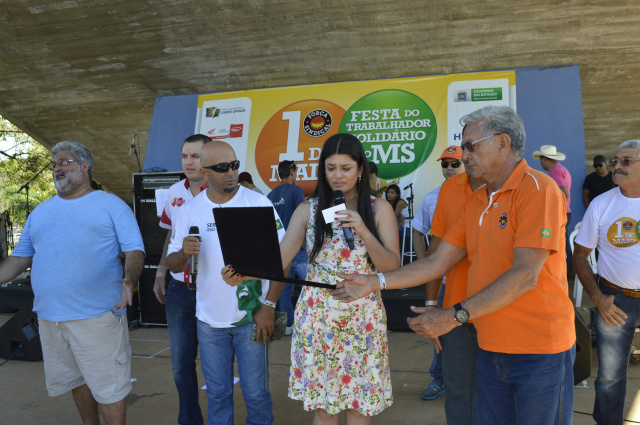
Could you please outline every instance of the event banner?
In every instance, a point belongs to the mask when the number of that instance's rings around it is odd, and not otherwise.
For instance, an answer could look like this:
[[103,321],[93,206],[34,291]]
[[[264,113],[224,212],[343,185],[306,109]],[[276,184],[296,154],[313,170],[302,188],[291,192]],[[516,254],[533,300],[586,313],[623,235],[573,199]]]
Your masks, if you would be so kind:
[[241,170],[250,172],[256,185],[266,193],[280,184],[276,168],[281,160],[294,160],[297,166],[297,183],[309,197],[315,188],[319,153],[326,139],[338,132],[354,134],[362,143],[368,159],[376,163],[379,171],[378,176],[388,181],[398,180],[404,199],[414,194],[417,208],[425,194],[443,182],[441,170],[436,160],[448,145],[460,145],[462,129],[459,122],[461,117],[473,111],[489,105],[506,105],[516,108],[515,71],[472,73],[284,87],[199,95],[195,131],[226,142],[232,146],[241,162]]

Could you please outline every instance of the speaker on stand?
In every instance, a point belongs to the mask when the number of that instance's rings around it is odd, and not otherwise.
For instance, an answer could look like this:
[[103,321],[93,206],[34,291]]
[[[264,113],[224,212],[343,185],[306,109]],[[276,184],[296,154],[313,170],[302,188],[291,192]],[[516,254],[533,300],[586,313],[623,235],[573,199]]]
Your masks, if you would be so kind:
[[160,216],[156,207],[157,200],[161,203],[160,214],[164,203],[162,196],[170,186],[186,177],[182,172],[161,172],[159,173],[133,173],[134,197],[134,210],[137,222],[140,228],[145,248],[145,264],[138,287],[139,312],[140,324],[145,325],[166,325],[166,319],[165,306],[158,302],[153,291],[157,269],[160,261],[168,230],[159,227]]

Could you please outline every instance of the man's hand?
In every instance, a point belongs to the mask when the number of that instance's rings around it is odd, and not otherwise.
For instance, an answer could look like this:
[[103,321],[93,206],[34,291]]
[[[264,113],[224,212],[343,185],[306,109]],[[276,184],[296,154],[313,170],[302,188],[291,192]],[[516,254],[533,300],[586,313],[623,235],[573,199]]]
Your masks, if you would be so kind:
[[627,316],[614,302],[614,295],[601,294],[600,296],[594,297],[593,301],[605,322],[609,325],[619,327],[625,324],[625,320]]
[[161,304],[165,305],[167,297],[166,296],[166,280],[165,276],[156,275],[153,291],[157,299]]
[[182,249],[184,253],[187,257],[194,255],[199,255],[201,242],[201,238],[194,236],[188,236],[183,239],[183,244]]
[[[377,276],[353,274],[346,274],[338,272],[337,276],[343,280],[336,285],[336,289],[330,291],[330,295],[336,300],[347,302],[351,302],[364,297],[379,289],[379,279]],[[375,284],[372,282],[377,282],[378,286],[374,288]]]
[[414,313],[418,313],[420,316],[407,318],[407,322],[412,330],[418,334],[426,338],[436,338],[447,333],[459,324],[454,317],[453,308],[446,309],[442,309],[430,307],[416,307],[412,306],[411,309]]
[[256,336],[257,340],[264,344],[268,343],[269,339],[274,332],[275,310],[274,308],[264,305],[254,314],[254,320],[256,324],[257,328]]
[[123,280],[122,296],[120,302],[113,307],[114,310],[119,311],[123,311],[127,305],[130,306],[132,305],[132,300],[134,288],[134,284],[125,277]]

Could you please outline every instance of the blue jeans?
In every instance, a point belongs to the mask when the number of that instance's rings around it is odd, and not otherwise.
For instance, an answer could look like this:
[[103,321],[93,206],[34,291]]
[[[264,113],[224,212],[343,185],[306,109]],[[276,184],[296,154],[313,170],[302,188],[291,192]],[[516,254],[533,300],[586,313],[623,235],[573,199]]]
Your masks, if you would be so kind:
[[443,380],[446,391],[445,409],[447,425],[476,425],[476,420],[475,412],[478,392],[478,386],[476,374],[476,360],[478,348],[477,333],[474,325],[469,322],[453,329],[441,337],[443,348],[441,352]]
[[[286,284],[279,298],[279,311],[286,312],[287,316],[287,326],[293,326],[294,322],[294,306],[292,299],[294,291],[294,284]],[[307,266],[307,254],[303,251],[299,251],[292,261],[291,268],[289,275],[290,278],[296,278],[302,280],[306,280]]]
[[199,389],[196,370],[196,359],[198,352],[197,328],[195,312],[196,308],[196,292],[183,287],[176,281],[172,279],[167,289],[166,311],[173,375],[179,398],[179,406],[178,423],[184,425],[203,425],[203,419],[199,403]]
[[[435,381],[438,385],[442,386],[443,382],[443,378],[442,357],[441,353],[437,353],[434,346],[434,356],[429,371],[433,381]],[[437,305],[438,308],[442,308],[443,301],[445,290],[445,284],[444,280],[438,296]]]
[[534,425],[567,425],[572,423],[574,390],[573,373],[573,365],[575,358],[575,345],[571,349],[555,354],[510,354],[491,352],[478,348],[476,370],[478,382],[477,424],[482,425],[521,424]]
[[237,359],[241,390],[247,407],[247,425],[271,425],[274,420],[272,412],[272,401],[270,392],[268,388],[268,346],[251,340],[253,322],[236,327],[226,328],[214,328],[202,321],[198,320],[198,339],[200,344],[201,364],[207,387],[206,391],[208,399],[208,425],[234,425],[233,381],[234,377],[234,353]]
[[626,392],[627,373],[633,339],[636,327],[640,326],[640,299],[626,296],[615,292],[600,282],[599,287],[605,295],[615,295],[614,304],[627,314],[625,325],[621,327],[611,326],[605,323],[599,311],[596,312],[595,323],[599,363],[598,376],[595,382],[596,393],[593,416],[597,424],[618,425],[623,425],[623,411]]

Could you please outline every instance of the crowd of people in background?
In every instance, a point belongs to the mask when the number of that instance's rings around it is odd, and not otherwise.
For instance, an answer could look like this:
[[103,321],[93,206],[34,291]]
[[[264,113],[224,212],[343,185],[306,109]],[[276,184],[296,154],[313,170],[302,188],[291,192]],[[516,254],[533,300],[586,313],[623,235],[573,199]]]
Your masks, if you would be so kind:
[[[285,159],[278,166],[279,185],[265,197],[248,172],[237,173],[242,166],[230,144],[198,134],[186,138],[180,148],[185,179],[169,188],[159,226],[167,231],[153,292],[166,309],[173,375],[178,394],[178,424],[233,424],[234,356],[247,409],[247,424],[273,424],[274,418],[269,382],[269,340],[273,334],[276,309],[287,313],[286,335],[292,335],[288,395],[314,414],[313,424],[337,424],[342,413],[347,425],[364,424],[393,404],[386,314],[380,291],[425,285],[425,305],[413,308],[408,324],[415,333],[434,342],[434,358],[429,370],[432,380],[420,396],[427,401],[445,395],[446,424],[564,424],[573,422],[573,365],[577,349],[573,305],[569,297],[568,274],[572,266],[596,306],[595,322],[599,360],[593,418],[600,425],[622,425],[628,362],[635,330],[640,324],[640,140],[624,141],[608,164],[603,154],[593,157],[594,170],[583,182],[583,201],[587,209],[576,239],[573,257],[569,248],[571,175],[561,162],[567,157],[553,145],[542,145],[532,156],[548,174],[531,168],[524,158],[526,135],[522,119],[509,107],[484,107],[464,117],[461,145],[447,146],[438,159],[445,182],[425,196],[414,216],[397,183],[380,179],[377,164],[368,161],[361,142],[351,134],[335,134],[326,140],[319,157],[317,187],[309,198],[296,183],[296,163]],[[125,396],[130,392],[131,353],[126,322],[122,318],[143,267],[144,246],[132,212],[122,201],[92,187],[93,157],[80,143],[61,142],[52,149],[54,183],[59,195],[39,205],[29,217],[14,253],[0,264],[0,283],[9,281],[30,266],[45,363],[46,385],[51,397],[71,391],[84,424],[99,423],[99,409],[108,425],[126,423]],[[285,276],[331,285],[336,289],[303,285],[296,299],[293,285],[243,276],[223,260],[212,209],[254,206],[272,207]],[[206,384],[207,416],[201,414],[196,364],[198,352]],[[322,211],[334,206],[334,191],[343,192],[345,208],[328,222]],[[593,274],[587,258],[595,248],[599,252],[597,276]],[[197,280],[193,279],[189,258],[199,256]],[[400,267],[407,252],[417,258]],[[70,265],[84,273],[67,273]],[[190,233],[194,225],[201,229],[198,235]],[[353,241],[344,236],[349,228]]]

